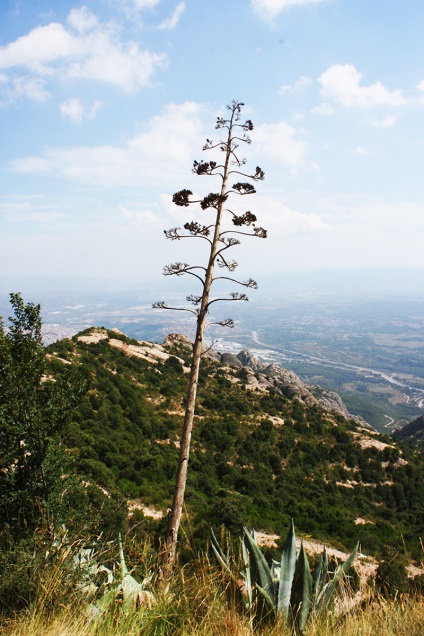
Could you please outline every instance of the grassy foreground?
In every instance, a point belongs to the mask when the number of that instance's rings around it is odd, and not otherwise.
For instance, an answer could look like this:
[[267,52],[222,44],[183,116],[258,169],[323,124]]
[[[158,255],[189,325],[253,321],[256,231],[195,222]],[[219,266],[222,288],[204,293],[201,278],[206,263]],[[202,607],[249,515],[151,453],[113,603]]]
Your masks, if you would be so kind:
[[[89,609],[89,604],[76,597],[65,583],[61,594],[62,585],[57,572],[44,584],[38,599],[33,608],[15,618],[0,624],[0,636],[190,636],[247,636],[253,634],[260,636],[288,636],[292,633],[284,622],[258,625],[238,609],[232,601],[231,588],[219,570],[204,559],[194,565],[178,568],[167,586],[155,592],[155,599],[152,604],[127,613],[123,611],[118,600],[106,614],[95,616]],[[330,613],[310,622],[304,632],[305,636],[377,636],[422,636],[424,632],[424,598],[412,599],[406,596],[394,603],[372,593],[372,589],[365,589],[362,597],[369,599],[339,618]]]

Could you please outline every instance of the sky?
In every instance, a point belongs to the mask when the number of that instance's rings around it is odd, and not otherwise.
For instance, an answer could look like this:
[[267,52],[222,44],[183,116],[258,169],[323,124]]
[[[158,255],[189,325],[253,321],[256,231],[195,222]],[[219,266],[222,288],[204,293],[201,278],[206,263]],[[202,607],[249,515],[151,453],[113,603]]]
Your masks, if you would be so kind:
[[220,139],[214,123],[233,99],[244,102],[243,117],[253,120],[252,145],[239,149],[253,171],[258,164],[265,172],[265,180],[257,185],[257,194],[234,203],[236,211],[251,210],[268,232],[267,240],[247,238],[233,251],[241,270],[258,277],[271,273],[318,271],[424,269],[424,194],[422,173],[424,144],[424,3],[419,0],[89,0],[81,3],[68,0],[1,0],[0,11],[0,276],[86,276],[134,282],[160,279],[163,266],[171,261],[204,262],[203,242],[167,241],[162,231],[201,217],[198,210],[173,206],[172,193],[187,187],[202,196],[219,188],[218,182],[191,174],[193,160],[215,158],[202,150],[205,139]]

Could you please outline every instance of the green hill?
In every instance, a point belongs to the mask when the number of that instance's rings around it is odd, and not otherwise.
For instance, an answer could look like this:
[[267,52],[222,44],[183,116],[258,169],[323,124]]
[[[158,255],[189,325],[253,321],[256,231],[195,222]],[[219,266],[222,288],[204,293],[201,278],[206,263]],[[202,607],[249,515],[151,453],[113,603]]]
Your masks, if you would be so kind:
[[[190,461],[186,502],[191,528],[200,542],[208,536],[210,524],[223,524],[234,533],[245,523],[261,530],[281,532],[292,516],[301,532],[349,549],[359,538],[364,553],[386,555],[388,549],[404,551],[404,541],[412,557],[420,558],[419,538],[424,530],[424,462],[420,453],[316,405],[285,397],[278,379],[266,377],[250,368],[225,366],[207,354],[203,359],[199,383],[198,404]],[[47,350],[51,374],[58,377],[70,365],[76,365],[89,381],[90,388],[65,430],[64,441],[80,472],[88,482],[97,484],[105,493],[118,492],[133,507],[149,506],[165,513],[171,501],[182,420],[187,366],[191,349],[185,344],[170,338],[165,346],[137,342],[114,330],[89,329],[72,338],[50,345]]]
[[394,433],[394,438],[411,446],[415,446],[424,450],[424,415],[415,419]]

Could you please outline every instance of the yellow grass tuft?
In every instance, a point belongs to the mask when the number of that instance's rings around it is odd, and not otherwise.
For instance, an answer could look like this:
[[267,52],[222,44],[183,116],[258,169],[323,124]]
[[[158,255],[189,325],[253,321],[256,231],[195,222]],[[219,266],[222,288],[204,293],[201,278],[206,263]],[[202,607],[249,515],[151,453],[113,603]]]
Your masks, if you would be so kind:
[[[104,615],[94,615],[87,602],[76,598],[65,581],[61,578],[59,570],[54,571],[49,580],[44,582],[43,590],[33,609],[0,625],[0,636],[291,636],[291,632],[283,620],[258,626],[237,607],[237,598],[234,588],[228,582],[221,570],[210,564],[207,557],[185,567],[177,567],[167,586],[155,592],[155,603],[150,607],[142,607],[125,615],[119,603]],[[353,606],[343,615],[328,614],[311,621],[306,628],[304,636],[413,636],[424,636],[424,598],[413,599],[406,596],[394,603],[376,595],[368,588],[365,595],[369,598]]]

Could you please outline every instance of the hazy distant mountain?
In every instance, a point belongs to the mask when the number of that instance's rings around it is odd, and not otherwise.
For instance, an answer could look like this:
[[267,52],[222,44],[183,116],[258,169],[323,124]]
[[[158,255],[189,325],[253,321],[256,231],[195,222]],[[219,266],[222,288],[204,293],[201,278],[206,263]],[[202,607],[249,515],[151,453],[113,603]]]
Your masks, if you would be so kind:
[[[349,295],[361,295],[376,294],[380,296],[416,295],[422,297],[424,293],[423,280],[424,271],[417,269],[367,269],[365,270],[319,270],[300,272],[280,272],[276,273],[258,272],[257,277],[260,290],[266,292],[270,290],[277,294],[282,293],[316,292]],[[172,294],[177,289],[183,293],[192,290],[192,281],[180,281],[176,289],[175,281],[170,281],[163,277],[160,270],[153,272],[149,271],[148,278],[136,276],[132,278],[118,279],[104,278],[86,275],[72,276],[43,275],[25,276],[0,276],[0,292],[23,291],[45,291],[68,290],[94,291],[147,290],[162,289]]]

